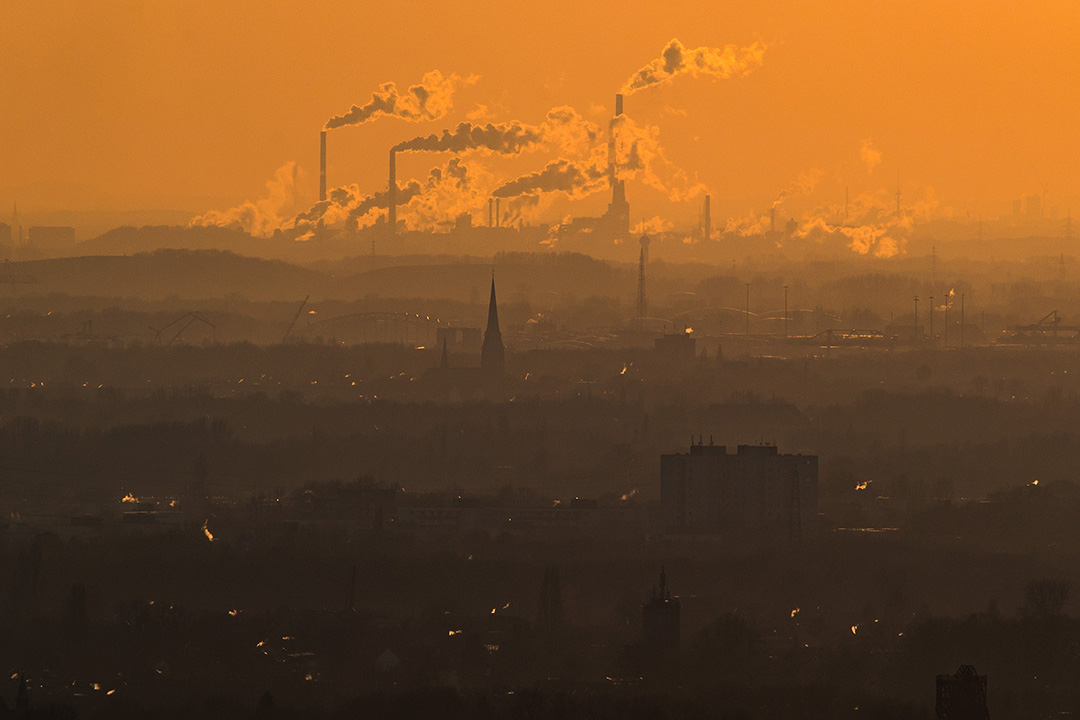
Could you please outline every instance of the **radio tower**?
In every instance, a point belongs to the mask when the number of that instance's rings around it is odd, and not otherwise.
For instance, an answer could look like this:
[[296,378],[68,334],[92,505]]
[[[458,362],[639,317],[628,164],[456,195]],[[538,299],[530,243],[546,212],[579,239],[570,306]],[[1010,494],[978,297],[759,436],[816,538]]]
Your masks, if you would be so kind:
[[898,218],[901,216],[901,202],[900,179],[900,174],[898,170],[897,177],[897,190],[895,195],[896,199],[896,214]]

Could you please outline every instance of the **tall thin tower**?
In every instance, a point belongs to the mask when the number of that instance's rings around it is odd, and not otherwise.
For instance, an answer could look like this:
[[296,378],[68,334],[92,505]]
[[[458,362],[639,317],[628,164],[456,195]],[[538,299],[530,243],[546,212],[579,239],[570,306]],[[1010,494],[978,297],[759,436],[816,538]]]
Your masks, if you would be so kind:
[[326,143],[327,137],[326,130],[322,130],[320,134],[320,178],[319,201],[323,203],[326,199],[326,177],[327,155],[327,147]]
[[392,236],[396,234],[397,216],[397,194],[396,171],[396,152],[391,148],[389,156],[388,201],[388,213],[387,218],[389,234]]
[[494,276],[492,271],[491,287],[487,325],[484,336],[481,352],[481,369],[492,378],[502,378],[505,373],[505,349],[501,337],[499,326]]
[[897,177],[897,188],[895,196],[896,198],[896,213],[897,217],[901,217],[901,201],[900,178],[900,174],[898,170]]
[[641,247],[639,259],[639,275],[637,305],[636,317],[639,322],[643,321],[648,315],[645,274],[647,258],[647,251],[650,239],[647,235],[643,235],[640,239],[640,243]]

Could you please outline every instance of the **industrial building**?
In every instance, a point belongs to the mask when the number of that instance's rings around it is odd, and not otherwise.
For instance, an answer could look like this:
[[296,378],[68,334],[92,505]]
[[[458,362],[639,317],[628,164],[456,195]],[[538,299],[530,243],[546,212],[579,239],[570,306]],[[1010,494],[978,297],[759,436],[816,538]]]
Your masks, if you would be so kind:
[[988,720],[989,716],[987,705],[987,677],[978,675],[974,667],[968,664],[960,667],[955,675],[938,675],[936,683],[936,717],[940,720]]
[[774,445],[739,445],[735,453],[728,453],[726,446],[704,445],[700,439],[687,454],[661,455],[661,524],[666,532],[715,535],[734,546],[755,548],[798,544],[807,539],[816,522],[818,498],[818,457],[806,455],[781,455]]
[[654,585],[650,599],[642,606],[643,657],[646,667],[651,668],[662,667],[665,663],[669,663],[677,657],[680,645],[681,623],[681,606],[679,598],[672,596],[666,585],[666,573],[662,568],[660,576],[659,590]]

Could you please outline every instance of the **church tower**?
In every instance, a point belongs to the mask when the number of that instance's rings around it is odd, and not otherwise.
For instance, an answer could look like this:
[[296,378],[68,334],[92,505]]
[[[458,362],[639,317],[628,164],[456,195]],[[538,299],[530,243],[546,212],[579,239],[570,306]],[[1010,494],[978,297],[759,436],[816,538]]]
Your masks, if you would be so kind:
[[505,351],[499,327],[494,275],[492,275],[491,291],[489,305],[488,319],[481,351],[481,367],[488,376],[501,379],[505,372]]

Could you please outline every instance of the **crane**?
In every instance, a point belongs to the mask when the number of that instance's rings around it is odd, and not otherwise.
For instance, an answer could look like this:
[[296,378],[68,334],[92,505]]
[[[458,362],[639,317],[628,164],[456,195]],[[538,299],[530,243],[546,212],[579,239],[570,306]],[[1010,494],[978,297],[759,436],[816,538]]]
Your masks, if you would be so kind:
[[[180,328],[166,343],[166,345],[172,345],[190,325],[196,322],[200,322],[208,326],[213,330],[216,342],[216,325],[209,320],[201,311],[191,311],[169,323],[156,331],[154,342],[159,341],[166,330],[186,320],[188,320]],[[150,330],[156,330],[151,325]]]
[[303,301],[298,308],[283,337],[280,343],[285,344],[289,337],[310,298],[310,293]]

